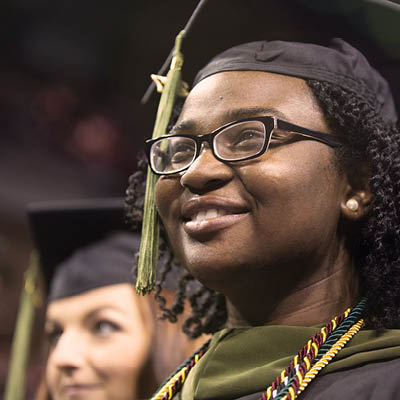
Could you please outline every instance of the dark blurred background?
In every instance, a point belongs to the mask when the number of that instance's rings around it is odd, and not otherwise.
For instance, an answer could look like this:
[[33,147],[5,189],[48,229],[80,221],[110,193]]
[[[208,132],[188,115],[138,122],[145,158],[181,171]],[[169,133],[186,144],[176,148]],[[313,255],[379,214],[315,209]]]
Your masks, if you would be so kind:
[[[169,53],[176,35],[183,27],[197,4],[197,0],[107,0],[62,1],[38,0],[2,0],[0,7],[0,397],[6,374],[10,346],[24,270],[27,266],[32,245],[26,218],[26,205],[30,202],[42,200],[86,198],[124,195],[129,175],[135,170],[136,156],[142,147],[143,140],[151,135],[159,95],[154,93],[147,105],[141,105],[140,100],[149,84],[151,73],[156,73]],[[278,1],[248,0],[209,0],[207,8],[185,42],[185,56],[184,79],[191,83],[195,71],[212,55],[235,43],[261,39],[278,39],[324,41],[330,32],[347,39],[367,53],[371,61],[391,81],[398,103],[400,94],[398,61],[400,57],[400,39],[397,22],[369,0],[367,8],[360,7],[363,0],[326,1],[322,0],[282,0]],[[34,388],[40,368],[40,353],[36,344],[32,350],[29,388]],[[34,345],[39,340],[41,320],[40,313],[35,326]]]
[[[174,37],[191,13],[196,2],[188,0],[171,2],[175,16],[170,13],[171,3],[164,1],[103,0],[65,1],[31,0],[3,0],[0,5],[0,399],[6,375],[10,347],[24,271],[28,264],[32,244],[26,217],[26,205],[33,201],[116,196],[124,196],[129,175],[135,170],[136,155],[146,137],[151,136],[157,100],[156,94],[146,106],[140,106],[140,100],[150,82],[150,73],[156,73],[173,45]],[[36,322],[28,385],[31,393],[40,370],[41,355],[38,349],[42,312]]]

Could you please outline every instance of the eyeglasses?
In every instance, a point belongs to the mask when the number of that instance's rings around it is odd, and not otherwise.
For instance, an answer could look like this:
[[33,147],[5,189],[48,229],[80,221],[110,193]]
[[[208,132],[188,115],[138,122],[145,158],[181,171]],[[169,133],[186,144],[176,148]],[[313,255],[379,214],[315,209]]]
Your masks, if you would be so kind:
[[261,116],[235,121],[227,124],[215,130],[211,133],[200,135],[181,134],[177,135],[166,135],[146,141],[146,152],[151,169],[156,175],[169,175],[187,170],[200,154],[201,146],[204,141],[208,143],[216,159],[223,162],[231,162],[248,160],[258,157],[267,151],[269,146],[289,143],[299,139],[309,139],[318,141],[332,147],[342,146],[343,142],[339,137],[333,135],[311,130],[295,125],[272,116]]

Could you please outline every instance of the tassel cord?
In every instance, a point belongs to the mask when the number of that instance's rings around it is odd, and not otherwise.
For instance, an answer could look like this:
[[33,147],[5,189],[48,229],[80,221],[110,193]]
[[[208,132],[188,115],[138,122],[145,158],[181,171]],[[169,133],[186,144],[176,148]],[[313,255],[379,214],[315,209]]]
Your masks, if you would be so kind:
[[10,361],[5,389],[4,400],[23,400],[25,393],[25,380],[30,346],[32,325],[34,318],[34,312],[35,306],[40,306],[41,300],[36,284],[36,281],[39,269],[38,262],[38,256],[36,252],[32,252],[29,266],[25,274],[24,286],[21,294],[20,301],[11,349]]
[[[159,222],[157,212],[155,206],[154,194],[157,178],[148,168],[144,206],[144,212],[142,230],[142,236],[139,255],[138,266],[138,276],[136,284],[136,290],[138,294],[143,295],[149,293],[154,289],[156,280],[156,269],[158,261],[159,229]],[[182,43],[185,32],[181,31],[177,36],[175,42],[174,55],[171,62],[171,66],[162,92],[158,108],[152,137],[156,138],[166,133],[177,94],[181,86],[181,72],[183,64],[183,55],[181,52]]]

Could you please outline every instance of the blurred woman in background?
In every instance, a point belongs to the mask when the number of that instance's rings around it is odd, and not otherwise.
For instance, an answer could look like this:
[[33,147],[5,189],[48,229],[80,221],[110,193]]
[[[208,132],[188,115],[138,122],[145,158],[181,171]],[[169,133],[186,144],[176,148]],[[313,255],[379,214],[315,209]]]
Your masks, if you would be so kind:
[[[64,236],[78,245],[71,255],[56,265],[48,262],[46,251],[41,245],[42,241],[37,240],[48,288],[45,333],[47,341],[47,357],[44,377],[36,398],[56,400],[66,399],[127,400],[144,398],[152,393],[168,371],[176,367],[194,348],[176,327],[157,320],[153,298],[137,296],[131,284],[132,261],[139,247],[139,235],[120,230],[115,231],[117,224],[113,220],[115,216],[123,222],[122,208],[98,206],[94,209],[70,209],[63,207],[44,211],[47,217],[52,213],[54,218],[43,217],[43,210],[35,209],[32,222],[34,233],[44,232],[37,226],[54,220],[63,221],[68,225],[58,224]],[[82,247],[80,237],[93,235],[98,237],[101,232],[103,239]],[[69,226],[77,226],[71,213],[82,221],[79,236],[71,234]],[[163,349],[172,347],[180,349],[167,359],[162,357]],[[52,265],[54,270],[47,270]]]

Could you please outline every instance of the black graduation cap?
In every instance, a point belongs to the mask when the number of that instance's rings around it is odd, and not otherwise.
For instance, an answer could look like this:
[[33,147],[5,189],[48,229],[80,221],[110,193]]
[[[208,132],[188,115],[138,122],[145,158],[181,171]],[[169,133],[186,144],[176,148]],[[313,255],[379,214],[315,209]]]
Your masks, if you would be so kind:
[[[139,243],[139,234],[128,233],[129,229],[124,220],[124,198],[101,199],[58,201],[33,203],[28,206],[28,214],[35,246],[39,254],[39,258],[47,293],[50,287],[52,299],[80,293],[93,288],[115,283],[131,281],[131,268],[133,264],[134,254],[138,249]],[[107,239],[113,232],[120,232],[114,239]],[[59,271],[68,269],[68,273]]]
[[[184,39],[183,50],[185,61],[183,71],[183,79],[191,83],[196,73],[215,55],[238,44],[262,40],[279,40],[314,43],[324,45],[334,37],[342,38],[363,53],[372,65],[389,81],[398,111],[400,106],[400,2],[396,0],[207,0],[201,0],[202,6]],[[162,75],[170,64],[165,62],[164,69],[158,73]],[[156,43],[152,46],[156,50]]]

